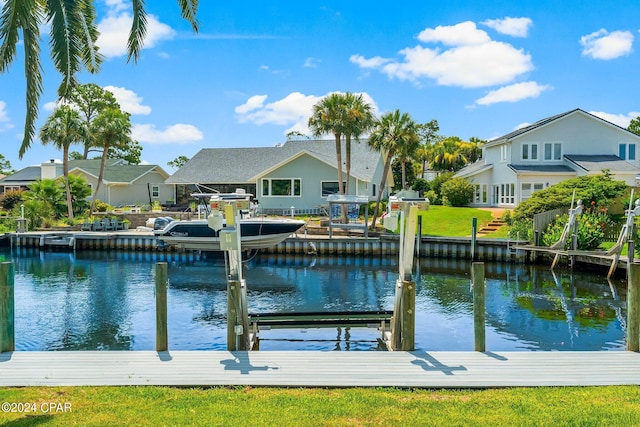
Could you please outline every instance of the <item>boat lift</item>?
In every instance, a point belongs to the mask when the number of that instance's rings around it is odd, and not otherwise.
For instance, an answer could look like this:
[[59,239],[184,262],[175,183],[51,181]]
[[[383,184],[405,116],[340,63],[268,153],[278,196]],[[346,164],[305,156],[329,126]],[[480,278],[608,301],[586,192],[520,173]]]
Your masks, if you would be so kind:
[[[412,279],[413,259],[417,221],[418,207],[415,203],[403,202],[398,205],[401,231],[400,242],[399,276],[396,282],[394,307],[393,311],[379,311],[332,313],[275,313],[249,314],[247,306],[247,286],[242,274],[241,239],[239,223],[241,212],[248,208],[247,201],[233,200],[211,205],[211,212],[208,218],[209,226],[220,233],[221,247],[225,254],[227,276],[227,347],[228,351],[245,351],[259,349],[259,329],[261,324],[265,329],[276,328],[326,327],[346,326],[377,327],[382,333],[382,340],[388,350],[411,351],[415,346],[415,283]],[[226,227],[222,228],[223,220],[226,220]]]

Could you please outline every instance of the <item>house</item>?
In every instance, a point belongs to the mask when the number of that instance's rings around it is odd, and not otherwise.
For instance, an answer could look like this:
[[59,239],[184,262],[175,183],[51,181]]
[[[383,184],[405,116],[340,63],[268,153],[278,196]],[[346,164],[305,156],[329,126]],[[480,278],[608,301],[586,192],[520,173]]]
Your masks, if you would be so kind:
[[471,206],[480,207],[484,206],[513,207],[530,197],[532,193],[568,179],[580,176],[601,174],[603,170],[608,170],[614,179],[625,181],[630,186],[636,185],[636,176],[639,172],[639,155],[637,148],[640,143],[640,136],[605,120],[580,109],[576,109],[549,117],[490,141],[482,147],[483,153],[482,159],[461,169],[455,176],[467,179],[476,187]]
[[[238,187],[255,196],[265,213],[279,213],[290,212],[292,206],[297,213],[320,213],[320,207],[327,204],[326,196],[338,193],[335,140],[296,140],[272,147],[236,148],[217,148],[203,149],[165,182],[176,185],[177,200],[181,204],[187,202],[195,184],[203,185],[210,190],[225,192],[234,192]],[[383,168],[383,156],[369,148],[366,141],[351,141],[351,177],[349,183],[349,194],[368,196],[372,200],[376,199]],[[344,153],[345,145],[343,141],[343,163],[346,157]],[[391,172],[387,182],[392,185]]]
[[[163,204],[166,200],[175,200],[174,187],[164,182],[170,175],[157,165],[131,165],[120,159],[107,159],[103,180],[98,195],[98,199],[113,206],[117,206],[137,204],[150,204],[156,200]],[[40,165],[27,167],[0,180],[0,187],[3,192],[15,190],[26,189],[30,184],[39,179],[55,179],[63,175],[63,164],[51,160]],[[92,160],[69,160],[69,174],[83,176],[89,183],[93,192],[98,180],[101,159]]]

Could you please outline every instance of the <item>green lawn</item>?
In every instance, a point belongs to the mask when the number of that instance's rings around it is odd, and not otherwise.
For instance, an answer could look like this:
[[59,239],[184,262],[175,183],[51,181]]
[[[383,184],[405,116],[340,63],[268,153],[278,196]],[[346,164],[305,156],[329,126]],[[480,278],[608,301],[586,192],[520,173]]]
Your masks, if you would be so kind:
[[424,217],[422,229],[423,235],[455,237],[468,236],[472,235],[472,221],[474,217],[477,218],[478,230],[484,225],[488,224],[492,220],[492,216],[491,212],[474,208],[462,207],[455,208],[443,206],[433,205],[424,213]]
[[16,426],[117,426],[124,425],[147,426],[380,426],[423,426],[427,425],[468,426],[563,426],[567,425],[602,426],[638,426],[640,410],[640,388],[635,386],[607,387],[535,388],[509,388],[478,390],[445,390],[370,388],[325,389],[319,388],[259,388],[243,387],[202,389],[198,388],[132,387],[37,387],[0,389],[0,401],[35,405],[34,413],[0,412],[0,424]]

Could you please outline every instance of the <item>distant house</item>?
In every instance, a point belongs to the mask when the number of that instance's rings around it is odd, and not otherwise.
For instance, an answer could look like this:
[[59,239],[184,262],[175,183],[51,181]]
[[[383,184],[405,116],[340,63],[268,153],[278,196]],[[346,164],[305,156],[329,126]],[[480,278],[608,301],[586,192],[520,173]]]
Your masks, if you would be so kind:
[[[98,194],[98,199],[114,206],[137,204],[150,204],[156,200],[162,203],[175,199],[174,187],[163,182],[170,175],[157,165],[131,165],[122,160],[116,159],[108,159],[105,168],[104,179]],[[0,187],[3,192],[15,190],[26,189],[30,184],[39,179],[55,179],[63,175],[62,163],[50,161],[40,165],[27,167],[0,180]],[[73,160],[69,162],[69,174],[84,176],[93,190],[97,184],[100,167],[100,159],[94,160]]]
[[630,186],[636,185],[636,176],[639,172],[639,156],[637,148],[640,143],[640,136],[580,109],[575,109],[564,113],[549,117],[490,141],[484,145],[482,159],[460,170],[455,176],[467,178],[476,188],[471,206],[488,206],[513,207],[530,197],[532,193],[568,179],[580,176],[599,174],[608,169],[614,179],[623,180]]
[[[264,211],[280,213],[287,212],[293,207],[297,213],[314,213],[319,211],[319,207],[327,204],[327,195],[338,193],[335,140],[307,140],[305,141],[290,141],[274,147],[236,148],[219,148],[203,149],[165,182],[177,186],[178,202],[186,202],[196,183],[221,192],[231,192],[241,188],[256,196]],[[352,141],[351,164],[351,175],[349,187],[349,193],[368,197],[375,200],[383,169],[383,156],[369,148],[366,141]],[[387,182],[393,184],[390,173]]]

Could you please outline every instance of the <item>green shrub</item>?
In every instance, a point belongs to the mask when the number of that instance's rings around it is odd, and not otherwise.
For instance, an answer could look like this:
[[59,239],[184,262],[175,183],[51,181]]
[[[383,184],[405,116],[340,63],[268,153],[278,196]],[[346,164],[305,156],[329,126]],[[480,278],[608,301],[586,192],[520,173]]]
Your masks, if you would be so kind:
[[[604,213],[584,213],[575,218],[578,225],[577,241],[578,249],[583,250],[593,250],[598,248],[603,241],[606,227],[612,223],[610,217]],[[565,226],[569,219],[569,215],[565,214],[556,218],[556,220],[549,225],[542,236],[542,244],[545,246],[550,246],[556,243],[560,239]],[[570,247],[571,243],[571,231],[565,245],[565,249]]]
[[[378,202],[372,201],[374,202],[369,202],[368,207],[369,217],[371,218],[375,209],[376,203]],[[387,208],[387,201],[383,200],[380,202],[379,215],[385,212]],[[365,215],[365,205],[361,205],[360,208],[359,213],[360,217]]]
[[412,188],[413,190],[417,191],[421,194],[423,194],[431,189],[430,185],[428,181],[422,178],[417,178],[414,182]]
[[96,200],[95,204],[94,209],[96,212],[106,212],[112,209],[112,207],[107,203],[100,200]]
[[508,234],[511,239],[526,240],[532,243],[534,242],[533,229],[533,224],[532,220],[519,220],[517,221],[512,221],[512,225],[509,229],[509,234]]
[[453,178],[442,184],[441,189],[442,202],[445,206],[460,207],[466,206],[469,204],[474,193],[474,187],[470,182],[463,178]]
[[0,203],[4,209],[8,210],[12,210],[16,206],[20,204],[23,200],[23,196],[24,190],[18,190],[16,191],[8,191],[1,195],[0,196]]
[[430,205],[442,205],[442,201],[440,197],[436,192],[432,190],[428,190],[428,191],[424,193],[424,197],[428,198],[430,202]]

